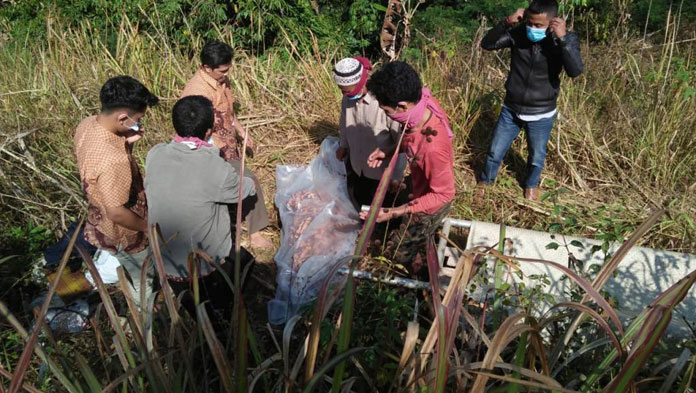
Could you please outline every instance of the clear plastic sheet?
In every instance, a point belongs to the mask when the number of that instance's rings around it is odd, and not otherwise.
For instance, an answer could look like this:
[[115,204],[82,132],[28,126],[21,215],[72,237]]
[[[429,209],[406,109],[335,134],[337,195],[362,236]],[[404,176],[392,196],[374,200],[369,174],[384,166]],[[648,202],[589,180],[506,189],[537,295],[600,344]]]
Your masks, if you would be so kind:
[[274,259],[278,268],[276,297],[268,303],[269,323],[276,325],[282,324],[298,312],[300,308],[315,299],[320,288],[330,271],[338,264],[347,264],[349,257],[354,251],[355,241],[361,226],[358,215],[349,199],[346,183],[346,173],[344,163],[336,159],[335,155],[339,142],[336,137],[327,137],[322,143],[319,153],[307,166],[277,166],[275,203],[282,223],[281,245]]

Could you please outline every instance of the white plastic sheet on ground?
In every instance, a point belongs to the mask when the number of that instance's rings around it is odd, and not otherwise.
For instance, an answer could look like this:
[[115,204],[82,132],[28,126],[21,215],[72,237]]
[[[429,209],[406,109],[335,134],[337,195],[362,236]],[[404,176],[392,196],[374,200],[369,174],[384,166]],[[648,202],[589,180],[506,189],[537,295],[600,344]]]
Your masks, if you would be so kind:
[[[107,251],[98,250],[94,257],[94,264],[102,279],[105,284],[115,284],[119,281],[117,270],[120,265],[118,259]],[[94,280],[90,272],[86,272],[85,276],[88,281],[94,287],[96,287]]]
[[268,303],[269,322],[275,325],[282,324],[298,312],[299,308],[315,299],[320,288],[329,273],[336,264],[347,264],[347,259],[354,251],[355,241],[360,228],[359,217],[348,197],[345,166],[335,158],[335,152],[338,147],[338,138],[328,136],[322,143],[318,154],[308,166],[276,166],[276,190],[275,201],[282,224],[281,245],[274,259],[278,268],[276,297]]

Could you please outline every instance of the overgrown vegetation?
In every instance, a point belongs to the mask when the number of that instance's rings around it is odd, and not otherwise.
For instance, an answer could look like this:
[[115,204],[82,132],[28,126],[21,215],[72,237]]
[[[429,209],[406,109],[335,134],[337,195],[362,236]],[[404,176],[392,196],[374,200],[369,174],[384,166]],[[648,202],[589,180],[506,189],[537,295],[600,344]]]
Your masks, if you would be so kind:
[[[361,0],[245,0],[241,1],[221,0],[117,0],[111,1],[89,0],[21,0],[0,2],[0,21],[5,21],[8,32],[17,44],[46,38],[48,33],[46,18],[51,17],[66,25],[76,27],[88,22],[93,28],[93,33],[101,37],[110,49],[114,48],[117,28],[125,17],[143,32],[166,35],[168,40],[188,46],[199,36],[208,39],[227,33],[236,47],[245,49],[257,54],[284,42],[286,35],[306,49],[313,43],[305,38],[311,33],[322,47],[329,45],[341,48],[347,52],[365,52],[377,55],[378,48],[374,37],[380,26],[387,1]],[[607,42],[610,33],[617,24],[638,29],[648,28],[650,32],[659,32],[665,25],[671,13],[679,13],[683,24],[696,23],[696,3],[687,1],[617,0],[562,0],[562,10],[585,36],[595,41]],[[497,22],[511,10],[525,6],[527,0],[430,0],[421,5],[414,24],[417,28],[416,43],[434,40],[446,45],[446,38],[469,41],[483,18]]]
[[[498,293],[514,311],[489,319],[487,305],[461,304],[485,257],[515,264],[492,251],[476,250],[466,253],[454,282],[442,298],[439,291],[410,293],[374,284],[357,285],[347,352],[337,355],[340,326],[345,326],[345,304],[336,300],[341,288],[328,287],[315,306],[280,330],[266,328],[264,302],[273,293],[260,289],[247,299],[250,338],[247,374],[233,373],[240,356],[234,348],[240,333],[236,322],[217,340],[200,308],[196,319],[179,311],[170,296],[144,313],[133,310],[121,292],[99,288],[103,305],[92,320],[93,330],[78,337],[53,337],[45,327],[33,351],[25,381],[44,391],[92,392],[105,388],[135,391],[211,391],[242,377],[257,391],[326,391],[330,385],[325,378],[341,360],[347,361],[343,389],[357,391],[454,391],[485,386],[497,391],[524,391],[531,384],[563,390],[601,391],[610,381],[637,380],[637,391],[689,391],[696,365],[694,342],[660,342],[662,323],[672,317],[672,308],[696,277],[693,273],[634,321],[621,326],[610,319],[614,310],[597,295],[558,309],[547,320],[534,313],[533,302],[543,295],[543,287],[522,289],[521,296],[502,286]],[[195,57],[207,36],[221,37],[238,48],[231,75],[242,117],[260,147],[249,164],[259,175],[268,195],[272,195],[275,164],[307,163],[324,136],[336,133],[340,95],[330,79],[333,62],[342,55],[371,47],[381,14],[373,2],[319,2],[318,15],[310,2],[237,2],[236,17],[219,14],[226,3],[175,1],[156,2],[58,2],[57,8],[42,8],[43,2],[19,2],[0,8],[0,23],[13,33],[0,46],[0,204],[2,302],[12,310],[0,309],[0,386],[7,387],[29,338],[32,315],[21,308],[37,290],[22,283],[37,251],[81,214],[83,202],[72,152],[72,133],[78,121],[98,110],[98,89],[109,76],[127,73],[139,79],[165,100],[146,117],[146,136],[135,149],[140,161],[152,145],[172,138],[169,113],[179,91],[197,67]],[[630,243],[696,253],[696,65],[693,29],[687,29],[691,4],[674,4],[673,13],[650,16],[647,41],[636,15],[614,28],[622,11],[643,9],[652,2],[567,2],[590,44],[583,47],[587,73],[577,80],[565,80],[559,105],[562,116],[556,128],[543,181],[544,202],[532,205],[521,201],[518,182],[524,169],[525,148],[517,142],[484,206],[473,203],[473,173],[481,164],[501,102],[506,60],[483,52],[477,47],[483,30],[515,3],[435,1],[417,14],[415,41],[405,57],[415,64],[450,115],[454,127],[458,192],[454,216],[622,242],[648,221],[647,233]],[[575,299],[601,287],[597,278],[611,274],[610,263],[589,272]],[[649,215],[654,208],[665,208],[668,214],[658,219]],[[341,28],[356,32],[349,43]],[[106,15],[82,24],[85,15]],[[624,356],[611,355],[619,347]],[[27,31],[14,29],[25,23]]]

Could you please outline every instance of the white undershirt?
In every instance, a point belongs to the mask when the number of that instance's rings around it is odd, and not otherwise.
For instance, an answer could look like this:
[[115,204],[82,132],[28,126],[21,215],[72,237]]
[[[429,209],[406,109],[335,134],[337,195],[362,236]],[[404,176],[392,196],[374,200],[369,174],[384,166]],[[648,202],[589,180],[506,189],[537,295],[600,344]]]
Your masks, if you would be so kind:
[[505,105],[502,106],[506,108],[512,112],[521,120],[526,122],[530,122],[537,121],[543,119],[549,118],[553,116],[557,113],[557,109],[556,108],[549,112],[544,113],[540,114],[530,115],[524,115],[515,113],[514,111]]

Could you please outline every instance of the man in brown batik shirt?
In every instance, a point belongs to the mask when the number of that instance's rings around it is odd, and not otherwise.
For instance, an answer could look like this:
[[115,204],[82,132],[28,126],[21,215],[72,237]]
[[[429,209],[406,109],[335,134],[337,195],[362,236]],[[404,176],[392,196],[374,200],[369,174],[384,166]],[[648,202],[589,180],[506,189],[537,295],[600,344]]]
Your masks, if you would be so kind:
[[[220,150],[221,155],[226,161],[238,164],[242,156],[242,143],[247,131],[238,120],[234,107],[234,100],[231,89],[228,73],[232,65],[233,49],[228,45],[219,41],[210,41],[201,49],[201,66],[188,82],[182,91],[181,98],[191,96],[202,96],[212,101],[215,119],[212,133],[209,142]],[[263,189],[256,176],[252,174],[255,183],[256,193],[255,198],[244,200],[243,209],[248,212],[246,220],[251,246],[255,248],[266,249],[272,248],[273,244],[260,232],[270,224],[266,207]],[[247,148],[254,149],[254,144],[250,134],[247,139]]]
[[[143,129],[141,122],[147,108],[158,103],[158,98],[137,80],[127,76],[120,76],[109,79],[100,90],[101,113],[84,119],[77,128],[74,137],[74,146],[82,184],[88,203],[88,213],[84,232],[85,240],[99,249],[115,256],[131,277],[131,291],[136,304],[141,304],[141,267],[149,252],[147,233],[147,204],[141,175],[132,153],[133,144],[142,138]],[[143,295],[146,300],[151,291],[151,273],[147,279]]]

